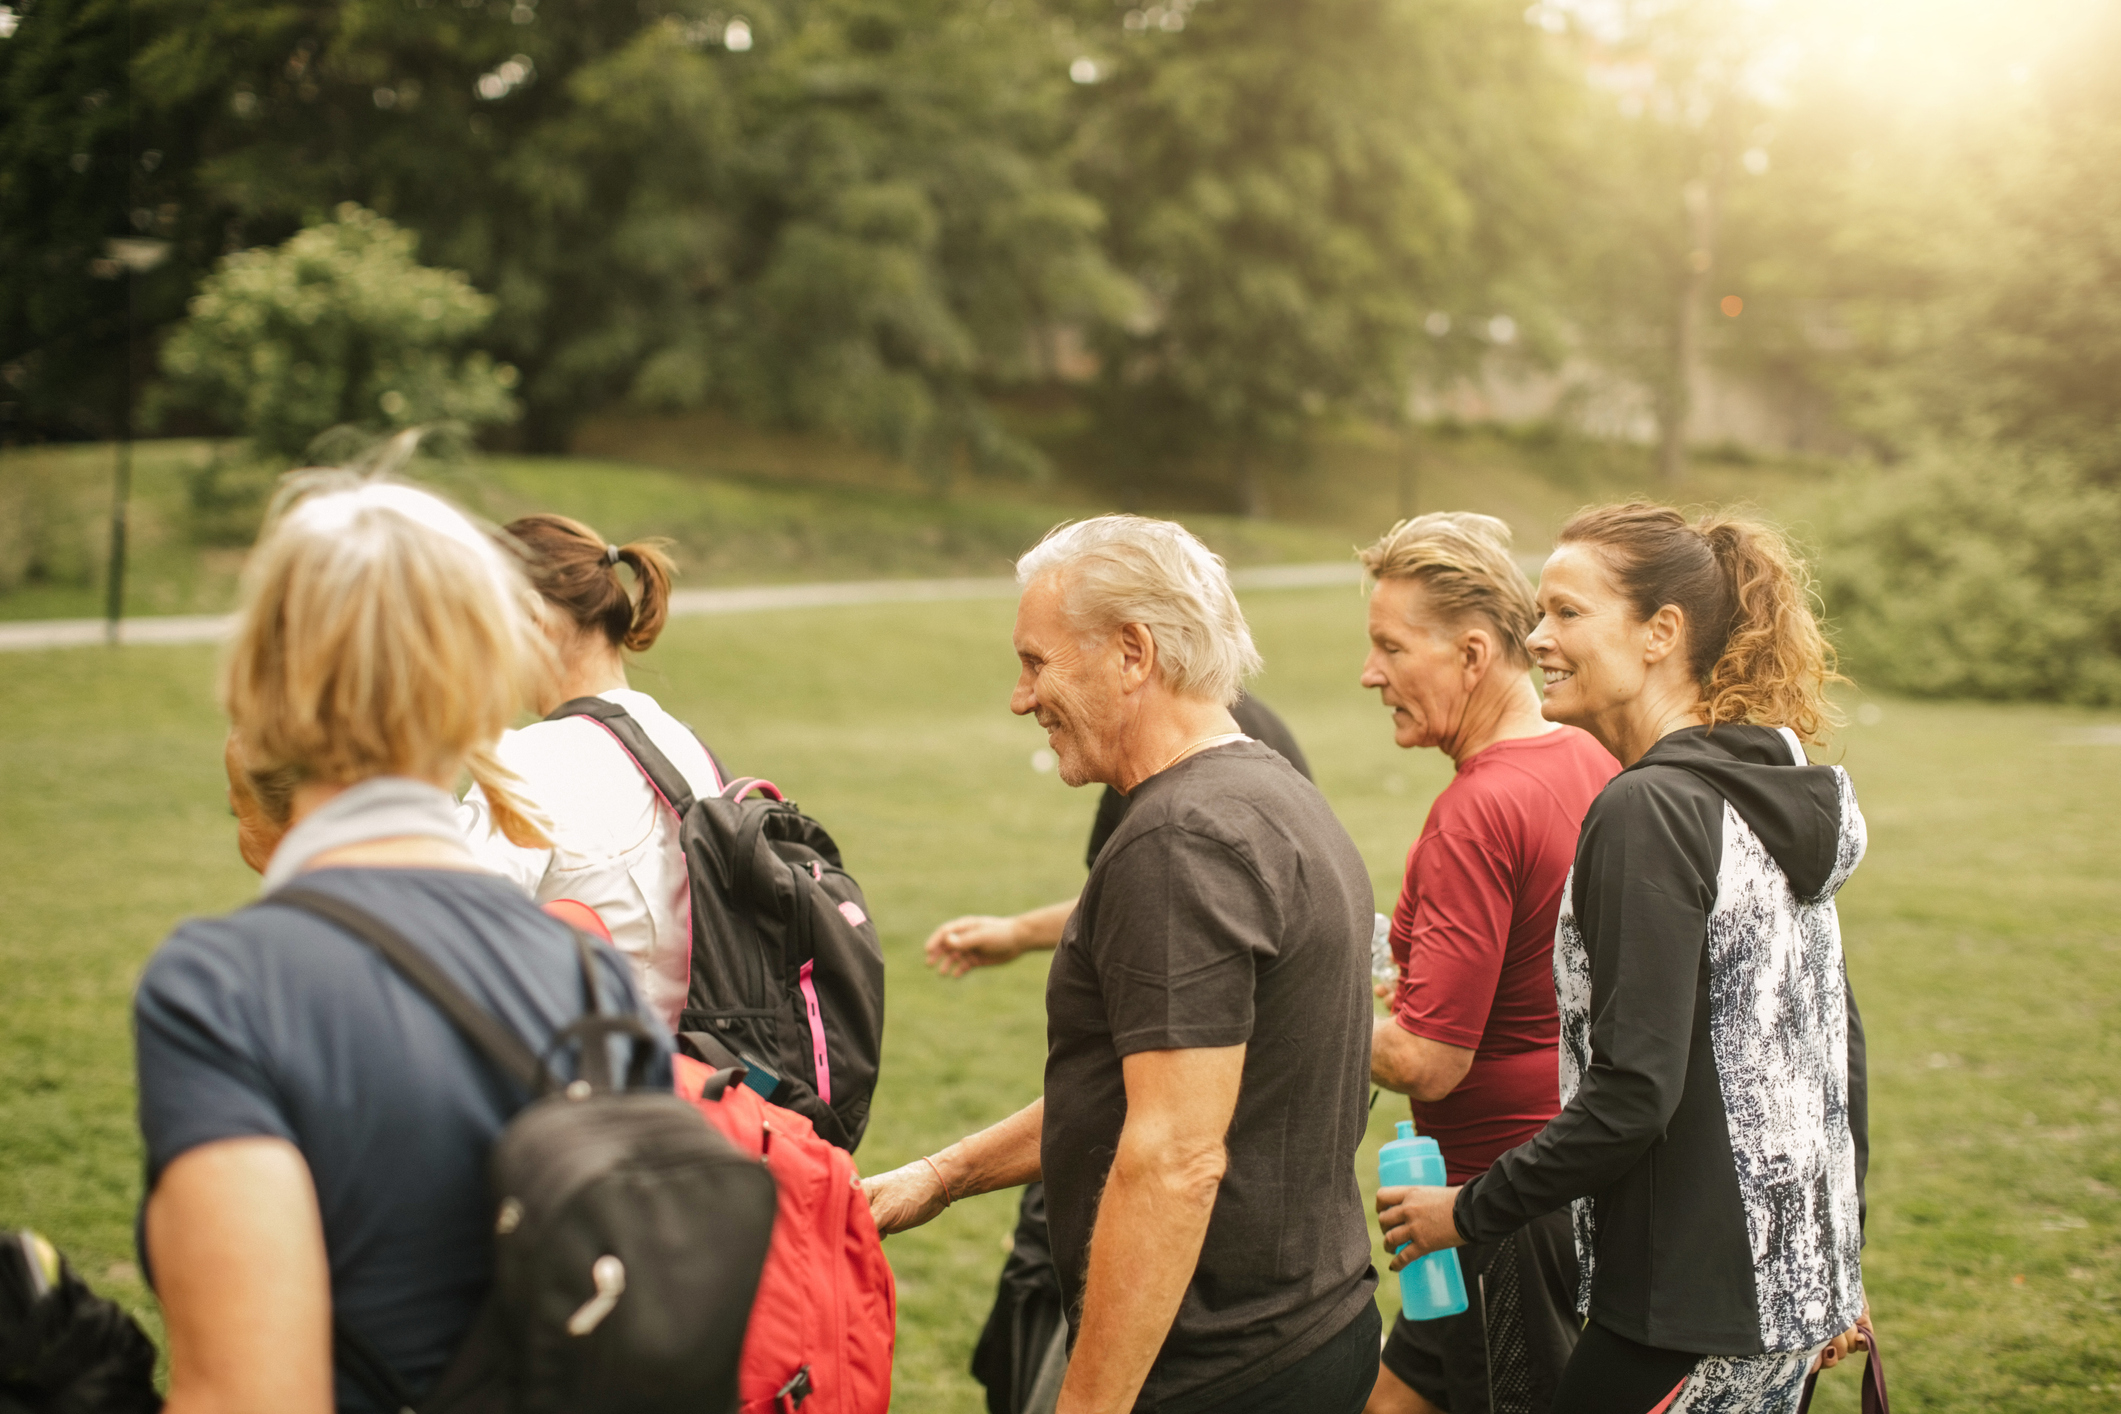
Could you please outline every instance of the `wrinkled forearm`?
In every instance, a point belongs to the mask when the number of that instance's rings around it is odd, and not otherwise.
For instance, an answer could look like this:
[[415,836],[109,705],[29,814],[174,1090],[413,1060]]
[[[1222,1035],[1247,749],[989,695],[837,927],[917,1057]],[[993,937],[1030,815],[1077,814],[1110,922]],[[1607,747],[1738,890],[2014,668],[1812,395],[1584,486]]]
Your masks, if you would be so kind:
[[953,1201],[1035,1181],[1042,1177],[1040,1147],[1043,1118],[1043,1096],[1010,1117],[930,1156]]
[[1434,1103],[1447,1097],[1468,1074],[1475,1054],[1472,1050],[1412,1035],[1392,1016],[1378,1018],[1374,1025],[1371,1066],[1373,1084],[1426,1103]]
[[1078,901],[1073,898],[1017,914],[1014,920],[1015,940],[1023,951],[1048,950],[1056,948]]
[[1131,1409],[1177,1314],[1199,1259],[1223,1166],[1221,1146],[1190,1155],[1156,1151],[1149,1145],[1123,1140],[1101,1200],[1092,1237],[1079,1334],[1058,1414],[1112,1414]]

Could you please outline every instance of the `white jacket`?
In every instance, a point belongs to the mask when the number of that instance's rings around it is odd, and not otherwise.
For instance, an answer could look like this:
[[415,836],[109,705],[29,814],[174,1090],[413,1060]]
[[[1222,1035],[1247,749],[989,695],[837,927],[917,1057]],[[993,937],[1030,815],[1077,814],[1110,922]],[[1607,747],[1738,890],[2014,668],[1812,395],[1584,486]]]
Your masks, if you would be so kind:
[[[521,778],[523,795],[552,822],[553,848],[516,847],[495,829],[484,793],[475,785],[458,808],[460,821],[478,862],[519,884],[539,903],[571,898],[595,910],[632,966],[641,995],[669,1029],[675,1031],[689,983],[690,935],[689,885],[678,844],[678,821],[613,737],[593,719],[579,717],[539,723],[503,734],[498,749],[502,762]],[[600,695],[625,708],[700,795],[720,788],[708,754],[694,734],[644,693],[620,688]]]

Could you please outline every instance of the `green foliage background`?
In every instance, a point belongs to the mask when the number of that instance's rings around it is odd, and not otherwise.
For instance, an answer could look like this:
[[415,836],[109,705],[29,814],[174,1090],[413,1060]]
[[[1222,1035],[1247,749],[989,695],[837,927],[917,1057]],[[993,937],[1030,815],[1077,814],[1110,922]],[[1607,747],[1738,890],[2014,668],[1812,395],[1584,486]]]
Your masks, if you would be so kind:
[[447,423],[477,426],[513,421],[515,370],[477,350],[459,357],[452,352],[489,322],[494,304],[457,272],[422,268],[414,258],[417,236],[347,202],[331,221],[304,230],[279,247],[232,254],[208,278],[161,353],[172,402],[202,406],[250,434],[257,452],[297,460],[320,434],[336,427],[384,435],[409,427]]

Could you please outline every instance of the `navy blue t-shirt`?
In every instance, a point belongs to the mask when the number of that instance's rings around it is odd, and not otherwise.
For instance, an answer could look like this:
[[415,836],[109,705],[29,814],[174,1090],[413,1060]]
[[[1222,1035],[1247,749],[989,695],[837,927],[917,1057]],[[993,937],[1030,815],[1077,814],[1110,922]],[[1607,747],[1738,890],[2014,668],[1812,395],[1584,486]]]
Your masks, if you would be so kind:
[[[146,1145],[148,1193],[168,1164],[193,1147],[233,1137],[276,1137],[294,1143],[308,1163],[321,1209],[335,1314],[369,1342],[416,1394],[430,1387],[459,1343],[490,1283],[492,1214],[485,1167],[496,1136],[528,1099],[370,946],[323,919],[289,907],[267,905],[180,926],[147,967],[135,999],[140,1124]],[[492,875],[433,869],[326,869],[302,875],[300,883],[362,907],[402,932],[472,998],[512,1027],[536,1053],[586,1009],[581,969],[572,935],[512,885]],[[606,1010],[641,1014],[662,1047],[650,1081],[669,1086],[668,1043],[637,999],[627,963],[599,946],[599,992]],[[341,1377],[338,1409],[367,1411],[374,1404]],[[574,1075],[571,1055],[556,1052],[552,1067],[563,1080]]]

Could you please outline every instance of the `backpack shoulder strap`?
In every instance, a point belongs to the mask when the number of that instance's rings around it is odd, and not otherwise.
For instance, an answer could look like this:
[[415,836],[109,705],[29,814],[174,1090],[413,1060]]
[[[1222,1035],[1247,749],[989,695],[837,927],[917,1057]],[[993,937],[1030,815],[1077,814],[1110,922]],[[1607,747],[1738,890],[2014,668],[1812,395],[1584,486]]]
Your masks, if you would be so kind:
[[633,760],[665,802],[682,818],[692,808],[694,794],[686,778],[654,743],[641,726],[621,705],[600,697],[591,696],[573,699],[560,705],[545,717],[544,721],[556,721],[571,717],[586,717],[597,722]]
[[514,1032],[468,996],[406,938],[366,910],[317,890],[297,886],[280,888],[262,901],[294,907],[330,921],[372,947],[408,982],[419,991],[481,1052],[497,1067],[535,1096],[555,1088],[550,1070]]

